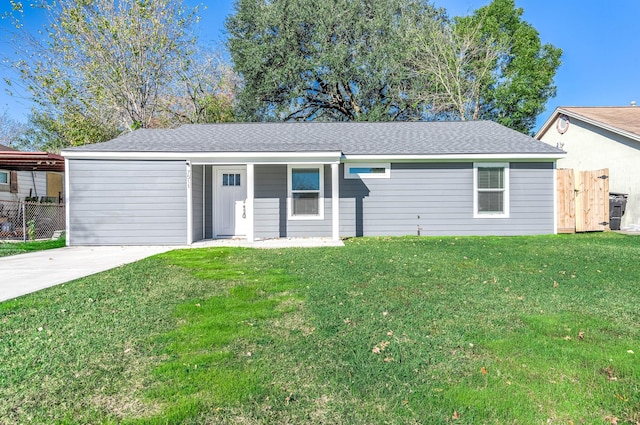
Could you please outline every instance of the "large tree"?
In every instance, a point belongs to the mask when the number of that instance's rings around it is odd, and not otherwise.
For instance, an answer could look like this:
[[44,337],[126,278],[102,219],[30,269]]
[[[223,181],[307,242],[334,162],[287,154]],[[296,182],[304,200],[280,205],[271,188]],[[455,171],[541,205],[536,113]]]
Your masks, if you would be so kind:
[[229,119],[232,106],[227,100],[228,96],[218,102],[225,113],[216,115],[207,114],[207,105],[214,103],[221,91],[216,66],[220,59],[213,54],[202,55],[198,50],[193,26],[198,21],[197,8],[188,8],[179,0],[38,0],[33,4],[47,16],[47,22],[40,33],[23,26],[22,3],[14,1],[17,36],[13,42],[19,57],[13,63],[19,71],[22,82],[38,106],[31,122],[32,134],[58,135],[45,142],[57,147],[101,141],[123,131],[139,128],[172,126],[183,122],[200,122],[219,119]]
[[536,117],[543,112],[548,99],[555,96],[556,92],[554,77],[560,62],[562,51],[550,44],[542,44],[537,30],[522,19],[523,9],[515,7],[514,0],[493,0],[490,4],[475,11],[473,15],[455,19],[454,30],[457,34],[473,32],[479,44],[494,44],[505,50],[499,54],[490,78],[483,82],[479,95],[480,103],[479,118],[492,120],[524,133],[530,133],[535,125]]
[[530,132],[547,100],[556,94],[553,79],[560,62],[561,50],[549,45],[542,45],[537,31],[521,19],[522,9],[515,8],[513,0],[495,0],[466,17],[449,18],[425,0],[391,0],[387,1],[353,0],[331,0],[320,2],[308,0],[236,0],[236,13],[228,19],[229,47],[236,71],[244,78],[244,88],[239,97],[241,110],[249,119],[311,120],[396,120],[419,119],[456,120],[490,119],[525,133]]
[[425,0],[392,0],[382,1],[360,0],[236,0],[235,13],[227,19],[228,45],[235,69],[243,78],[244,86],[239,98],[240,109],[247,119],[266,120],[401,120],[419,117],[419,112],[405,94],[412,81],[405,71],[404,24],[412,22],[434,19],[439,13]]
[[407,36],[408,54],[408,71],[414,78],[415,82],[407,94],[416,103],[421,105],[425,119],[450,120],[478,120],[484,105],[482,96],[486,88],[493,83],[498,60],[508,49],[496,40],[479,36],[482,30],[481,23],[467,26],[463,28],[454,26],[450,20],[424,22],[408,28]]

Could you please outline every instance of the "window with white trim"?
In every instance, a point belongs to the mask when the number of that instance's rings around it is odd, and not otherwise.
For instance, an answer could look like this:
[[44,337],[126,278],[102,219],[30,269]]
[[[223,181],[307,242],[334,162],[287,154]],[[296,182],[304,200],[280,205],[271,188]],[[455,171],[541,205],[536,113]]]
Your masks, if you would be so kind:
[[390,178],[390,163],[366,163],[368,164],[360,163],[346,163],[344,166],[344,175],[345,179],[372,178]]
[[476,163],[474,166],[474,217],[491,218],[504,218],[509,216],[509,163]]
[[324,199],[323,195],[324,167],[321,165],[288,165],[288,201],[289,218],[294,219],[324,219]]

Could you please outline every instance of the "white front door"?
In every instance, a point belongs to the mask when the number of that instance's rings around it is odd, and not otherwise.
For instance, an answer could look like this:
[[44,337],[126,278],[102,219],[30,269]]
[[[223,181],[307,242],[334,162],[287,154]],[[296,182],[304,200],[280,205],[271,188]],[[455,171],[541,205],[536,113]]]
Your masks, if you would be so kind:
[[247,212],[246,211],[246,168],[242,167],[216,167],[214,187],[215,187],[214,197],[215,201],[215,230],[216,236],[239,236],[246,235]]

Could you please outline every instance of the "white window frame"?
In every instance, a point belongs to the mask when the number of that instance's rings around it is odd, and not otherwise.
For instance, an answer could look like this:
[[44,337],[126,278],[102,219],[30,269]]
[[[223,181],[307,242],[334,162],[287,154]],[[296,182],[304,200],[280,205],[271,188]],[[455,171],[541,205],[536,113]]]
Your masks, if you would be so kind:
[[[324,164],[288,164],[287,175],[287,189],[288,193],[287,198],[287,214],[289,220],[324,220]],[[297,193],[319,193],[318,202],[318,209],[319,214],[315,215],[293,215],[293,194],[294,192],[292,188],[292,169],[302,169],[300,168],[315,169],[319,170],[319,178],[320,180],[319,191],[294,191]]]
[[[354,179],[371,178],[386,179],[390,178],[390,163],[344,163],[344,179]],[[384,168],[386,172],[382,173],[352,173],[351,170],[353,168]]]
[[[510,214],[510,179],[509,177],[510,163],[474,163],[473,178],[473,198],[474,218],[509,218]],[[495,192],[499,190],[495,189],[478,189],[478,168],[504,168],[504,189],[502,189],[503,193],[503,212],[479,212],[478,195],[479,191]]]

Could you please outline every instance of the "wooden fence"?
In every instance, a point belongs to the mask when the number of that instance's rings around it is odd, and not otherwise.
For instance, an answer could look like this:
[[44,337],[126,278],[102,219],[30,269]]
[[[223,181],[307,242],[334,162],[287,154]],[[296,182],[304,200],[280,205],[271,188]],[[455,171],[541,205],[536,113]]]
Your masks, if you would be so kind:
[[557,169],[558,221],[558,233],[565,233],[603,231],[609,229],[609,169],[604,169],[592,171],[575,171],[571,169]]

